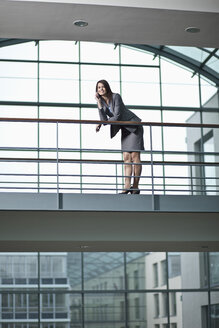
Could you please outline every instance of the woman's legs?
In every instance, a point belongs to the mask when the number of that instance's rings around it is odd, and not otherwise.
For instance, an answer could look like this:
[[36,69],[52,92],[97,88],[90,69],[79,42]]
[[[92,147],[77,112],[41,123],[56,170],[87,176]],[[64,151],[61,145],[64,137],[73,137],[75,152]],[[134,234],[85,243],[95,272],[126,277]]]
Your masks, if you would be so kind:
[[[123,152],[123,158],[125,165],[124,164],[125,181],[125,187],[123,188],[128,189],[130,189],[131,183],[131,178],[133,169],[132,168],[132,163],[131,165],[132,160],[131,153],[127,152]],[[128,164],[129,163],[131,164]]]
[[131,183],[131,181],[132,173],[134,177],[133,186],[134,189],[138,189],[139,182],[142,169],[142,167],[140,157],[140,152],[130,152],[132,153],[127,152],[123,152],[123,157],[125,165],[124,164],[125,182],[125,186],[124,188],[125,190],[130,189]]
[[132,152],[131,155],[131,161],[135,164],[137,165],[134,165],[133,173],[134,177],[133,187],[134,189],[138,189],[139,182],[142,169],[142,165],[139,163],[141,163],[140,156],[140,152]]

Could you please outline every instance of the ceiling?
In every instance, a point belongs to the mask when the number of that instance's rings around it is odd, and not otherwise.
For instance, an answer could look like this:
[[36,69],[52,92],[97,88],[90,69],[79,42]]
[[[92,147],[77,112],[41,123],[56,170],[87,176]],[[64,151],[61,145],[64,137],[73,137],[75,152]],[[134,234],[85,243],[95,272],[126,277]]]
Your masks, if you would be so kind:
[[218,232],[219,226],[218,213],[184,212],[156,212],[86,211],[53,211],[47,210],[41,211],[35,210],[31,211],[27,210],[9,210],[5,211],[0,211],[1,220],[0,243],[0,251],[21,252],[33,252],[38,251],[59,252],[63,251],[72,252],[84,251],[89,252],[123,252],[166,251],[209,251],[214,252],[219,250]]
[[[57,40],[74,40],[137,44],[164,45],[174,45],[218,48],[219,44],[219,0],[210,0],[207,2],[203,0],[176,0],[162,1],[140,0],[132,1],[128,0],[106,1],[102,0],[90,1],[79,0],[75,1],[69,0],[65,1],[39,0],[34,1],[28,0],[24,1],[14,0],[1,0],[0,5],[0,38],[14,38],[38,40],[54,39]],[[88,22],[88,26],[81,28],[74,26],[72,22],[78,19],[82,19]],[[185,32],[185,27],[194,26],[200,28],[200,33],[189,33]]]

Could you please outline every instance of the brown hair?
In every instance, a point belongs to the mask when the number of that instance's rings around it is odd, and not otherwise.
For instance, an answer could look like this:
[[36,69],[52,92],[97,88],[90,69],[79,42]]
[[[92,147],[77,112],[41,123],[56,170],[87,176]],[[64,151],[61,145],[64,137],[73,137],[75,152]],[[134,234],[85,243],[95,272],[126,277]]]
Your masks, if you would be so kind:
[[107,96],[111,98],[112,96],[112,91],[109,84],[106,80],[99,80],[96,84],[96,93],[98,89],[98,84],[101,83],[103,84],[106,89],[107,95]]

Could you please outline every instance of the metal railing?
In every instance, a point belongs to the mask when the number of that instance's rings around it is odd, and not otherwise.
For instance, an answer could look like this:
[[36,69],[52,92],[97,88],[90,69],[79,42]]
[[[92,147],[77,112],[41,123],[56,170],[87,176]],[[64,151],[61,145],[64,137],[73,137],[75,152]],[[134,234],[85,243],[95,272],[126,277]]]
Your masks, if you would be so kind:
[[[56,192],[58,197],[59,193],[67,192],[94,193],[92,192],[111,193],[118,193],[123,189],[124,177],[125,179],[123,168],[124,164],[121,154],[121,150],[101,149],[65,148],[59,147],[59,124],[93,124],[138,125],[142,125],[148,129],[149,147],[141,153],[144,158],[141,163],[143,167],[141,178],[140,187],[142,194],[151,194],[153,199],[155,194],[176,194],[199,195],[215,195],[219,193],[219,162],[215,160],[219,158],[219,152],[204,152],[204,139],[205,131],[213,130],[219,128],[219,124],[198,124],[176,123],[138,122],[81,120],[55,119],[13,118],[0,118],[0,123],[8,122],[21,123],[34,123],[38,125],[46,123],[52,124],[56,126],[55,141],[56,146],[47,148],[43,147],[0,147],[0,192],[4,191],[47,192]],[[155,149],[153,145],[155,137],[153,133],[153,129],[158,127],[162,129],[174,127],[175,128],[200,129],[200,141],[201,151],[161,150]],[[93,165],[96,171],[98,167],[105,165],[112,167],[115,173],[106,174],[96,173],[97,174],[82,173],[84,165]],[[17,163],[36,164],[33,170],[23,172],[16,169]],[[107,154],[116,154],[118,159],[100,159],[100,155]],[[77,168],[69,173],[60,166],[66,164],[70,164]],[[84,154],[97,153],[97,159],[84,158]],[[50,165],[49,172],[41,173],[41,165]],[[178,174],[179,170],[187,168],[187,174]],[[166,174],[166,169],[171,167],[174,174]],[[174,160],[169,160],[165,160],[165,156],[174,156]],[[206,168],[210,169],[214,171],[212,175],[206,172]],[[175,160],[175,158],[184,156],[184,160]],[[9,169],[8,163],[13,163]],[[1,155],[6,152],[6,156]],[[159,156],[159,160],[155,159]],[[211,156],[210,160],[207,159]]]

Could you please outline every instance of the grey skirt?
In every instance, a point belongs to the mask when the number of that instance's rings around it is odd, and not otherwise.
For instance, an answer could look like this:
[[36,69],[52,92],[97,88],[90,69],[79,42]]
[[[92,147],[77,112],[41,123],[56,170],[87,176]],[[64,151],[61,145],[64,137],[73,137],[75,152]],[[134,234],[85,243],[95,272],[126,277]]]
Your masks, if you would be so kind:
[[135,132],[131,132],[124,127],[121,127],[121,147],[123,152],[131,152],[144,150],[144,142],[143,135],[144,133],[143,126],[138,126]]

